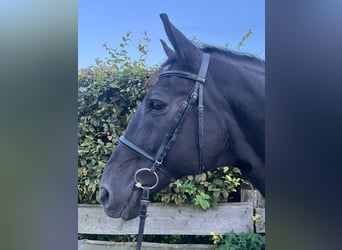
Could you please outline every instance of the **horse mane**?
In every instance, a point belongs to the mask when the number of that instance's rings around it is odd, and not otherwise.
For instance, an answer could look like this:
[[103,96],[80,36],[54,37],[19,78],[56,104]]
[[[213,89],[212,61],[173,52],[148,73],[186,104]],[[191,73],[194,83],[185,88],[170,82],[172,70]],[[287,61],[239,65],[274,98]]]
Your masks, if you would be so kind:
[[213,46],[207,45],[202,46],[202,48],[203,51],[209,53],[217,53],[227,57],[232,58],[239,60],[243,60],[247,62],[253,63],[256,65],[263,66],[265,65],[265,61],[249,53],[244,52],[240,52],[231,50],[225,48],[221,48]]
[[[216,53],[228,58],[232,58],[237,60],[241,60],[247,63],[250,63],[257,67],[262,67],[263,69],[265,65],[265,61],[249,53],[230,50],[225,48],[217,47],[209,45],[195,45],[199,48],[204,52],[209,53]],[[166,61],[162,63],[160,67],[154,71],[150,77],[147,82],[147,90],[149,90],[157,81],[160,74],[161,73],[170,65],[176,60],[176,56],[174,55],[170,57],[166,60]]]

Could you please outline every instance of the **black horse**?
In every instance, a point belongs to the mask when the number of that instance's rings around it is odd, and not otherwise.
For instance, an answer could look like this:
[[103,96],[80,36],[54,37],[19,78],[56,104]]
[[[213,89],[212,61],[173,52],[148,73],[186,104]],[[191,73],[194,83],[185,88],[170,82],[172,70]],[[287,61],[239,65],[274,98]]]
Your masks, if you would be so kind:
[[127,127],[124,137],[120,137],[120,142],[113,152],[106,166],[101,179],[100,194],[100,200],[108,216],[128,220],[138,216],[140,200],[142,193],[141,186],[147,186],[151,189],[151,193],[155,193],[166,187],[174,179],[187,175],[191,175],[221,166],[229,165],[239,167],[261,193],[265,194],[265,72],[264,61],[249,55],[237,53],[213,47],[198,48],[179,31],[169,20],[166,14],[160,14],[167,35],[174,49],[169,48],[164,41],[161,41],[168,58],[159,70],[159,77],[143,101]]

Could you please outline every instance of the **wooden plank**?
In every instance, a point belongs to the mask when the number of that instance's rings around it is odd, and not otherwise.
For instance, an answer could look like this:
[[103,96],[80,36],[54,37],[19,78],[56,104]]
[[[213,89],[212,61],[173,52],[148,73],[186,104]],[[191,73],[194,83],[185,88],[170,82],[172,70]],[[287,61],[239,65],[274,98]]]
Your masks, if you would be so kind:
[[256,214],[260,215],[260,216],[255,223],[255,232],[258,233],[265,233],[265,199],[258,190],[253,190],[248,187],[249,186],[244,186],[241,190],[241,201],[249,203],[253,205]]
[[260,216],[255,223],[255,232],[258,233],[265,233],[265,208],[255,208],[255,213],[260,215]]
[[[150,203],[148,207],[148,216],[146,220],[145,230],[144,234],[163,235],[177,234],[182,235],[209,235],[211,231],[220,234],[224,234],[233,230],[235,233],[246,232],[253,232],[253,223],[252,219],[253,213],[253,206],[249,203],[228,203],[220,204],[218,209],[210,209],[206,211],[188,206],[179,207],[174,205],[166,205],[158,203]],[[138,229],[139,217],[128,221],[124,221],[120,219],[114,219],[107,216],[100,205],[79,205],[78,210],[78,232],[86,234],[110,234],[115,235],[136,234]]]
[[248,202],[252,203],[254,208],[265,208],[265,200],[264,198],[258,190],[245,189],[241,189],[241,201],[244,202]]
[[[78,250],[136,250],[136,242],[114,242],[104,241],[84,240],[78,240]],[[215,249],[214,245],[196,244],[174,244],[158,243],[142,242],[142,250],[158,250],[162,249],[173,250],[179,249],[190,250],[213,250]]]

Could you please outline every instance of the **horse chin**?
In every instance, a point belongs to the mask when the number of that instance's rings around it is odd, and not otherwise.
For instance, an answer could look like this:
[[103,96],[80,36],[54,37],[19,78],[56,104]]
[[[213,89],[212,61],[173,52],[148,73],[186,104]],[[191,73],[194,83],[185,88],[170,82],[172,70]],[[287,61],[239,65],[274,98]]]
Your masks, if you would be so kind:
[[122,220],[126,221],[136,218],[139,214],[139,209],[135,207],[134,209],[126,209],[122,212],[121,217]]
[[139,214],[140,201],[140,197],[141,193],[140,194],[139,190],[134,190],[131,195],[129,199],[127,204],[122,211],[120,216],[121,218],[122,219],[126,221],[129,220],[136,218]]
[[104,210],[107,216],[111,217],[112,218],[118,218],[120,217],[120,213],[119,215],[115,210],[108,208],[104,208]]
[[112,218],[121,218],[126,221],[134,218],[138,216],[139,212],[139,207],[140,201],[139,196],[140,198],[140,194],[139,190],[133,190],[130,195],[127,201],[126,205],[124,205],[121,209],[116,206],[112,203],[113,204],[109,204],[103,205],[104,210],[106,214],[107,215]]

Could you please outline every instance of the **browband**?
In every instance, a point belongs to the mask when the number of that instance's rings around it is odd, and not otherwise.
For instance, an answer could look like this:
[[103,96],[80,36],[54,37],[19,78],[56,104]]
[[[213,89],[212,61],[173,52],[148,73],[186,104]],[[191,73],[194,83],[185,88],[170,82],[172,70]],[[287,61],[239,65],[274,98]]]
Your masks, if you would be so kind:
[[186,78],[197,81],[203,83],[205,83],[205,76],[204,78],[200,76],[199,75],[184,71],[176,70],[169,70],[164,72],[159,75],[159,78],[171,76],[176,76]]

